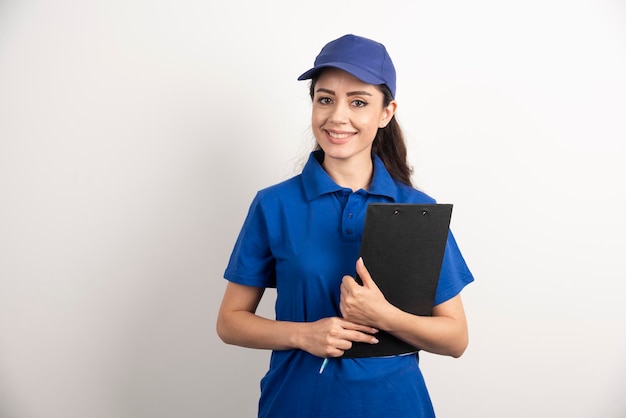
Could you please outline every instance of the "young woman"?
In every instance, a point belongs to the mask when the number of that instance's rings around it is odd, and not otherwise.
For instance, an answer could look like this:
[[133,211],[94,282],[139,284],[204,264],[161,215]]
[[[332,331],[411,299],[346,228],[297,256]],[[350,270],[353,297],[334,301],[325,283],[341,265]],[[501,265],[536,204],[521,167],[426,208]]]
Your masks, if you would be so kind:
[[[311,79],[312,128],[317,144],[301,174],[259,192],[252,203],[225,272],[228,283],[217,320],[217,332],[226,343],[260,349],[273,350],[269,368],[261,383],[259,417],[434,417],[433,408],[421,373],[417,354],[368,358],[341,358],[354,342],[377,344],[376,333],[381,329],[425,351],[456,357],[462,355],[468,343],[467,325],[460,292],[473,279],[451,233],[448,239],[432,314],[428,317],[416,316],[400,310],[389,303],[373,281],[358,254],[367,205],[371,203],[435,203],[434,199],[412,187],[403,136],[395,116],[397,105],[395,100],[396,76],[393,64],[383,45],[367,38],[347,34],[327,44],[316,58],[314,67],[300,76],[300,80]],[[268,286],[277,288],[276,319],[266,319],[255,314],[260,299]],[[355,271],[362,278],[363,286],[354,281]]]

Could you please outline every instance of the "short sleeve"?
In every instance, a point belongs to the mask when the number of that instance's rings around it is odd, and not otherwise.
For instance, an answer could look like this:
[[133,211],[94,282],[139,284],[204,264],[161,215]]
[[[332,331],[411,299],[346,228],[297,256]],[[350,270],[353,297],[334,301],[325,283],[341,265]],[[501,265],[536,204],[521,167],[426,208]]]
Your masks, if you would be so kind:
[[434,306],[438,305],[456,296],[468,284],[474,281],[473,276],[468,267],[459,249],[452,232],[450,232],[448,238],[445,251],[438,285],[435,297]]
[[227,280],[239,284],[257,287],[276,287],[275,262],[271,250],[266,219],[263,212],[259,194],[257,194],[250,207],[247,216],[237,239],[224,275]]

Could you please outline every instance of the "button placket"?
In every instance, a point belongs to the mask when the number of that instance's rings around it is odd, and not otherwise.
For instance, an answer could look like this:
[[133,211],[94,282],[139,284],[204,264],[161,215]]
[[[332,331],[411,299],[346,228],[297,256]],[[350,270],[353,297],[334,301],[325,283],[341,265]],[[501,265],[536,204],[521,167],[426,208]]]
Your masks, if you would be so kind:
[[352,193],[349,197],[347,202],[344,208],[342,219],[342,230],[343,234],[346,239],[352,240],[356,239],[358,234],[356,233],[358,230],[356,223],[356,217],[355,215],[357,207],[362,199],[360,195],[356,193]]

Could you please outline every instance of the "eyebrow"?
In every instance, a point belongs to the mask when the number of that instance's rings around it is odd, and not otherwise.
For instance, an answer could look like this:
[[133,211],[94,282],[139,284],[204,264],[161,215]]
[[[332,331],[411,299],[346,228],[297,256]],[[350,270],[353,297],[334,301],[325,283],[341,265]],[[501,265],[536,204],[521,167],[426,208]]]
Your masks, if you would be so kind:
[[[363,95],[372,96],[372,94],[366,91],[353,91],[347,93],[347,96]],[[336,95],[336,93],[332,90],[323,88],[319,88],[315,91],[318,93],[321,92]]]

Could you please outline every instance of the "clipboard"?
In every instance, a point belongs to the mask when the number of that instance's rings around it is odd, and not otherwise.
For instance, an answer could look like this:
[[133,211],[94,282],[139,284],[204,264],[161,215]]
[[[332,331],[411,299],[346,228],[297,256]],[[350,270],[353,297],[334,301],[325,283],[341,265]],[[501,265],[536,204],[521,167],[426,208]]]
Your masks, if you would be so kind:
[[[382,203],[368,205],[360,250],[364,263],[377,285],[390,303],[406,312],[422,316],[432,316],[432,310],[449,231],[453,204],[397,204]],[[380,343],[372,345],[366,343],[354,342],[352,348],[343,353],[345,358],[389,356],[416,352],[420,350],[382,330],[376,336]],[[362,285],[362,280],[358,276],[354,278]]]

